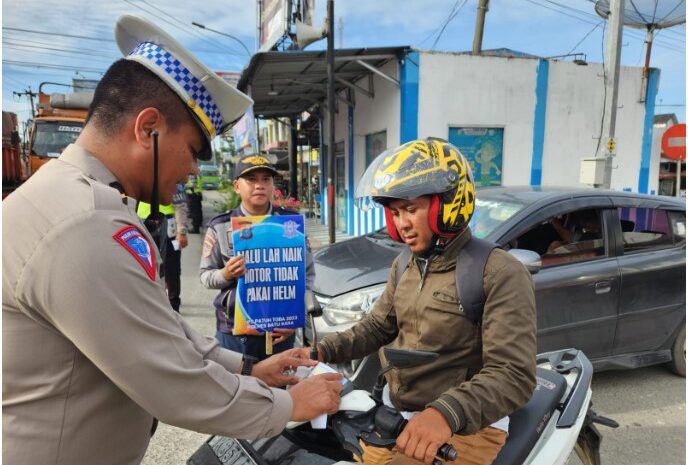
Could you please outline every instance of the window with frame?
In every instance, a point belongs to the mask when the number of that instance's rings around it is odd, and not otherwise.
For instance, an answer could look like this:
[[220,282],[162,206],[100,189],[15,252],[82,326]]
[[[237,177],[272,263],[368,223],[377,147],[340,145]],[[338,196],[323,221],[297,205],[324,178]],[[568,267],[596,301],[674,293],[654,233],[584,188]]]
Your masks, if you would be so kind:
[[385,130],[379,132],[366,135],[365,137],[366,147],[366,167],[370,165],[375,158],[387,148],[387,134]]
[[685,239],[685,212],[671,212],[671,216],[667,210],[648,208],[619,208],[619,212],[624,248],[624,253],[631,253],[639,251],[649,251],[669,247]]
[[604,236],[602,228],[601,210],[595,209],[582,209],[551,217],[531,228],[510,244],[512,247],[534,251],[540,255],[543,268],[560,265],[586,261],[606,256]]

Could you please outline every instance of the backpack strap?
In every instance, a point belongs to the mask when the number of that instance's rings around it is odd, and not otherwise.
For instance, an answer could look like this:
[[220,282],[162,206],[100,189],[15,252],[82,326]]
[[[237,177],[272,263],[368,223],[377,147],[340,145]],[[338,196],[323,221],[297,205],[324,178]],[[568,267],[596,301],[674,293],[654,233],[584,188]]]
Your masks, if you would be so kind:
[[487,260],[491,252],[499,246],[491,242],[473,237],[464,245],[457,257],[456,276],[455,274],[456,285],[460,298],[460,303],[466,316],[475,324],[481,325],[486,297],[484,292],[483,277]]

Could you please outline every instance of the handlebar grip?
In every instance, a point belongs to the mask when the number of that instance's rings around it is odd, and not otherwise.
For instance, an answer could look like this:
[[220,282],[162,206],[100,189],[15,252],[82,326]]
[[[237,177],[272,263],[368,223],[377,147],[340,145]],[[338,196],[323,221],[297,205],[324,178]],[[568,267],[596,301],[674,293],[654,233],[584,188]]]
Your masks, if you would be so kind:
[[439,448],[437,452],[437,456],[441,459],[445,461],[452,461],[456,460],[458,455],[456,450],[451,444],[445,443]]

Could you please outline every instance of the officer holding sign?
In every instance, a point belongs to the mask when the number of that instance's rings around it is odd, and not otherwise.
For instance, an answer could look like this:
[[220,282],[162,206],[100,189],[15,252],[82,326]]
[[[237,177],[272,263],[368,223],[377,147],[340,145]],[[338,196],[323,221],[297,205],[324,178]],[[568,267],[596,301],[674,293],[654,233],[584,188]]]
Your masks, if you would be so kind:
[[[205,287],[219,290],[213,302],[217,318],[216,337],[223,347],[240,352],[260,360],[267,358],[265,335],[233,335],[235,303],[238,279],[246,273],[244,257],[234,254],[231,222],[234,217],[273,215],[292,215],[296,212],[272,205],[274,186],[274,177],[278,172],[267,158],[261,155],[254,154],[243,157],[236,163],[234,173],[234,188],[241,198],[241,205],[229,212],[214,217],[209,223],[204,242],[200,268],[200,280]],[[294,347],[294,329],[273,329],[273,352],[278,353]],[[311,288],[315,278],[314,266],[309,244],[306,239],[306,287]]]
[[298,381],[282,373],[289,367],[314,364],[291,353],[281,354],[254,365],[194,331],[178,313],[171,311],[158,270],[160,259],[151,235],[136,216],[136,200],[169,205],[178,184],[197,171],[197,159],[208,160],[210,139],[242,115],[252,101],[223,81],[162,30],[138,17],[124,16],[117,22],[116,39],[126,58],[113,63],[98,84],[85,126],[78,140],[3,201],[3,311],[2,320],[3,368],[3,462],[9,464],[139,464],[157,424],[155,418],[179,427],[240,438],[277,435],[290,420],[306,420],[337,409],[341,387],[339,375],[303,380],[288,391],[271,387]]

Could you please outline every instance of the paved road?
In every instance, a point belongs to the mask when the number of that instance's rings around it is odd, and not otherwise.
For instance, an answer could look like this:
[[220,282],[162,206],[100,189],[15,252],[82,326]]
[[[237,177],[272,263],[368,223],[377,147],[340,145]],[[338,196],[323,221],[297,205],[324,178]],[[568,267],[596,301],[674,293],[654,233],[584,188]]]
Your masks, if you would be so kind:
[[[602,447],[602,464],[607,465],[680,465],[686,463],[686,442],[685,379],[677,377],[660,366],[631,371],[599,373],[595,376],[593,382],[593,404],[598,414],[611,417],[622,425],[616,430],[599,427],[604,436]],[[211,307],[214,292],[202,288],[197,276],[202,240],[201,235],[191,235],[189,245],[182,254],[182,313],[198,331],[210,335],[214,334],[214,317]],[[142,465],[182,465],[208,436],[161,424],[152,440]],[[206,221],[214,214],[209,201],[204,201],[204,217]],[[216,192],[205,193],[206,199],[216,198]],[[572,465],[581,463],[576,457],[568,461]]]

